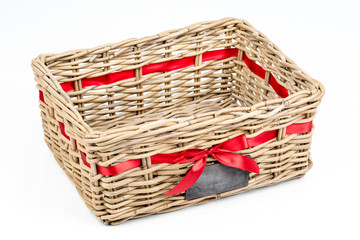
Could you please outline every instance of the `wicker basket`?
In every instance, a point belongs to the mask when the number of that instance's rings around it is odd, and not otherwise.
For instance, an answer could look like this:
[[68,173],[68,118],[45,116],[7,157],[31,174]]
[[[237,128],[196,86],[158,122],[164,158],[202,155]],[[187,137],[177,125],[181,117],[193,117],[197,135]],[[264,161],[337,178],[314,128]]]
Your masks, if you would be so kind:
[[[59,164],[73,182],[88,207],[105,224],[118,224],[129,219],[166,212],[232,195],[252,189],[303,176],[312,166],[309,149],[312,135],[312,122],[324,92],[323,86],[305,73],[262,34],[244,20],[229,18],[216,21],[198,23],[182,29],[172,30],[141,39],[131,39],[90,49],[75,50],[59,54],[43,54],[31,61],[40,95],[40,108],[46,142]],[[191,197],[187,195],[209,167],[222,165],[241,171],[240,175],[247,177],[243,185],[222,191],[216,188],[207,195]]]

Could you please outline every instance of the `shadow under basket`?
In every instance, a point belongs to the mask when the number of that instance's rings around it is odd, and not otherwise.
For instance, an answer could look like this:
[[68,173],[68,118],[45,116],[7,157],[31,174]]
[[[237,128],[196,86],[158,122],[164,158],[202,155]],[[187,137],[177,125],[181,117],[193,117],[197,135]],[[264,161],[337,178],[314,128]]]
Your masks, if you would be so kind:
[[303,176],[311,167],[310,148],[314,117],[324,92],[323,86],[305,73],[261,33],[244,20],[229,18],[216,21],[198,23],[182,29],[173,30],[140,39],[131,39],[90,49],[75,50],[59,54],[42,54],[31,62],[39,91],[41,115],[46,143],[63,169],[72,181],[88,207],[105,224],[118,224],[127,220],[152,214],[166,212],[232,195],[252,189]]

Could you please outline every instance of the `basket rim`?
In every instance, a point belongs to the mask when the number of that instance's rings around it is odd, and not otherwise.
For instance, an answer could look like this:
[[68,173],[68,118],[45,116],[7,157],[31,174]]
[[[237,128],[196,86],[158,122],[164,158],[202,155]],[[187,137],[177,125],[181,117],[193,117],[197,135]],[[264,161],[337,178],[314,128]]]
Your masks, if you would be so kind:
[[204,26],[209,27],[209,23],[210,24],[214,23],[214,28],[216,25],[220,25],[226,22],[229,24],[235,24],[244,23],[252,28],[252,26],[246,20],[230,17],[217,20],[211,20],[199,22],[180,28],[166,30],[157,34],[140,38],[130,38],[120,41],[121,42],[103,44],[95,47],[92,47],[76,49],[55,53],[47,53],[39,54],[37,58],[43,59],[45,63],[54,59],[69,56],[77,55],[90,54],[88,53],[96,54],[98,50],[98,52],[108,51],[117,48],[119,45],[128,44],[122,47],[132,46],[136,45],[142,42],[146,42],[155,40],[158,42],[162,42],[167,40],[181,35],[185,33],[188,33],[194,30],[199,31],[199,27]]

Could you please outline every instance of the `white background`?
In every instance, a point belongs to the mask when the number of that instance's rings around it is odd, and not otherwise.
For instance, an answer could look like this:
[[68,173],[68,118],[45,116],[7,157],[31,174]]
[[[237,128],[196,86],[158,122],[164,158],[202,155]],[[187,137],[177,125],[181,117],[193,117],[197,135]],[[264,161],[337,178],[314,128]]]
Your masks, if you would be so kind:
[[[360,66],[359,1],[258,1],[210,1],[157,1],[153,0],[145,1],[36,1],[0,1],[0,45],[1,111],[0,138],[1,158],[0,239],[18,239],[28,237],[40,239],[147,239],[350,239],[359,239],[360,212],[359,181],[360,159],[359,155],[360,143],[359,114]],[[55,53],[80,48],[93,47],[134,37],[142,37],[155,34],[165,30],[183,27],[199,21],[220,19],[224,17],[245,18],[256,28],[262,32],[302,68],[325,85],[326,93],[316,117],[312,148],[313,168],[304,178],[249,192],[203,205],[184,209],[179,211],[133,220],[114,227],[104,226],[88,210],[72,184],[57,164],[43,140],[37,90],[30,65],[31,59],[42,53],[51,52]]]

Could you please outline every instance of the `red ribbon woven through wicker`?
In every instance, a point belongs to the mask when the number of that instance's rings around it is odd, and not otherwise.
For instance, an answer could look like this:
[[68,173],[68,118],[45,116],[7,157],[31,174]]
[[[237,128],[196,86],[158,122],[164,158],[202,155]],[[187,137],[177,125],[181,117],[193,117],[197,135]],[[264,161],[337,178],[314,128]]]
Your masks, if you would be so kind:
[[[195,162],[191,169],[179,183],[170,191],[164,195],[172,195],[179,194],[185,191],[195,183],[202,173],[206,165],[207,156],[211,156],[219,162],[225,165],[259,174],[259,167],[255,161],[250,157],[235,153],[235,152],[260,145],[276,138],[277,134],[277,130],[270,130],[248,139],[245,135],[241,135],[207,149],[191,149],[181,152],[166,154],[158,154],[151,156],[151,164],[172,163],[182,163]],[[195,57],[188,57],[164,62],[146,65],[142,67],[142,75],[158,72],[166,72],[194,65],[195,63]],[[82,87],[105,85],[128,79],[135,77],[135,70],[126,70],[128,71],[117,72],[98,77],[92,78],[82,79],[81,82]],[[97,172],[102,175],[111,176],[119,174],[134,168],[141,167],[141,159],[132,159],[111,166],[105,167],[97,165]],[[202,62],[213,60],[219,60],[238,56],[238,49],[230,48],[228,49],[216,50],[203,53],[202,58]],[[310,132],[312,128],[312,121],[303,123],[290,125],[286,129],[286,134],[298,134]],[[262,67],[251,60],[246,54],[242,54],[244,62],[251,71],[259,77],[265,78],[266,71]],[[287,89],[277,82],[273,75],[270,75],[269,84],[280,97],[284,98],[289,95]],[[66,82],[61,84],[64,91],[70,91],[74,90],[73,82]],[[70,140],[70,137],[66,134],[64,124],[59,122],[60,131],[66,139]],[[86,154],[80,151],[81,157],[85,165],[91,167],[86,158]],[[41,101],[45,103],[43,92],[39,90],[39,97]]]
[[[202,173],[206,165],[206,160],[209,155],[211,156],[221,163],[228,166],[245,170],[250,172],[259,173],[259,167],[255,161],[249,157],[232,152],[234,152],[257,146],[276,138],[277,134],[277,130],[273,130],[264,132],[253,138],[247,138],[246,135],[241,135],[217,145],[212,146],[208,149],[190,149],[182,152],[166,154],[158,154],[151,156],[151,164],[172,163],[181,163],[196,162],[185,176],[172,190],[164,195],[174,195],[183,192],[189,188],[195,183]],[[99,174],[110,176],[119,174],[131,169],[142,166],[141,159],[133,159],[108,167],[97,166],[97,170]],[[291,125],[286,128],[286,134],[297,134],[310,132],[312,128],[312,121],[304,123]],[[90,168],[90,164],[86,161],[86,157],[85,153],[81,152],[81,156],[84,163]]]

